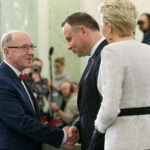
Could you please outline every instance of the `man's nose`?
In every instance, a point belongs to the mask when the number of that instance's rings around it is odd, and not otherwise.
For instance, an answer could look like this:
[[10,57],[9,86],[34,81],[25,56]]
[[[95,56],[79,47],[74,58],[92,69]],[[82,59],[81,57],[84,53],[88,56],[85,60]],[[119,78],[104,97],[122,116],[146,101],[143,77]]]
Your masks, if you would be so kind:
[[34,55],[34,51],[31,47],[29,50],[28,48],[28,54]]
[[68,50],[71,50],[72,48],[70,44],[68,44],[67,47]]

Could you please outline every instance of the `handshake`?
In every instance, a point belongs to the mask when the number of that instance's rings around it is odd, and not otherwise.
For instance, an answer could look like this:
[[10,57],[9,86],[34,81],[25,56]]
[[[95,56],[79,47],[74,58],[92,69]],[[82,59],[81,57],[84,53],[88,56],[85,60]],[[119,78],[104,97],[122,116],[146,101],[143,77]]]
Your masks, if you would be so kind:
[[77,128],[78,127],[73,126],[69,127],[70,126],[67,126],[62,129],[65,131],[66,131],[67,137],[67,139],[65,143],[63,143],[63,146],[70,148],[71,148],[78,142],[79,138],[79,132]]

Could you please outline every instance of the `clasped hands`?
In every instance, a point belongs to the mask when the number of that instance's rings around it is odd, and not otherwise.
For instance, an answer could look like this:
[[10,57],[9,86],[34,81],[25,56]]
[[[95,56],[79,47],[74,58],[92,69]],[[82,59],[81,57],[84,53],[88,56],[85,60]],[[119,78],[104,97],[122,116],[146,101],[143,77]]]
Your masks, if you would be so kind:
[[79,138],[79,132],[77,127],[73,126],[69,127],[67,126],[63,128],[66,132],[67,134],[67,141],[62,145],[69,148],[71,148],[78,142]]

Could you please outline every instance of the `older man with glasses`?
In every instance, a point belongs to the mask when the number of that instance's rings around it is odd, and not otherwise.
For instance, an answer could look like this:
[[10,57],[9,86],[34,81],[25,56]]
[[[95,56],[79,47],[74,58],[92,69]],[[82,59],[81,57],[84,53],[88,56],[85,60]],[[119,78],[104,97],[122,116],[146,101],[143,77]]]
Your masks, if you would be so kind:
[[72,138],[68,137],[68,127],[66,127],[62,130],[51,127],[44,124],[39,121],[39,111],[34,97],[32,93],[29,85],[25,78],[21,74],[24,69],[32,66],[32,60],[34,56],[34,50],[37,46],[34,46],[30,37],[28,34],[22,31],[12,31],[5,34],[2,38],[1,44],[4,56],[4,60],[0,66],[0,136],[0,149],[19,150],[41,150],[41,143],[45,142],[53,146],[58,147],[63,143],[70,141]]

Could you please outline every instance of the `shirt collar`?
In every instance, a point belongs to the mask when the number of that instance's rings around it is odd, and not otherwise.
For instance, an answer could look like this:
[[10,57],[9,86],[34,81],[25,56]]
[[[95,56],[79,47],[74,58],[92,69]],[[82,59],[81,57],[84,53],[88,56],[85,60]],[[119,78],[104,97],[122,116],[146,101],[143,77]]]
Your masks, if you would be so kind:
[[90,59],[92,57],[97,48],[100,44],[100,42],[101,44],[103,40],[104,42],[105,38],[103,37],[95,44],[90,53]]
[[20,71],[19,71],[14,67],[5,60],[4,59],[4,63],[8,65],[16,74],[18,76],[18,78],[21,73]]

